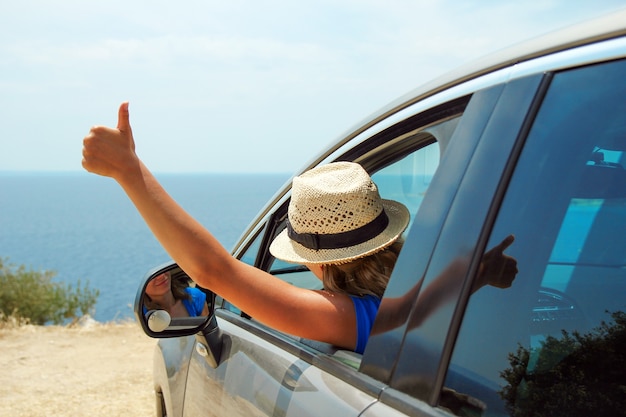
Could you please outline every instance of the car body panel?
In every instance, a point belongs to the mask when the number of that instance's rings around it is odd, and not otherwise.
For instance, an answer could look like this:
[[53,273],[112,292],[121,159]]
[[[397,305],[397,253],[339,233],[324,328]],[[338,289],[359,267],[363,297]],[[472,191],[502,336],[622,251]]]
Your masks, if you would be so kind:
[[163,403],[156,406],[158,407],[164,406],[173,415],[183,416],[184,399],[187,382],[187,377],[192,351],[194,347],[195,336],[185,336],[184,337],[161,339],[155,348],[154,356],[153,373],[155,384],[155,392],[160,393]]
[[[344,416],[358,416],[360,412],[376,400],[376,396],[360,391],[350,389],[352,385],[335,377],[328,372],[324,372],[295,355],[291,354],[228,320],[218,318],[218,323],[224,337],[223,358],[217,368],[211,367],[197,350],[192,353],[187,382],[184,412],[185,416],[209,415],[222,416],[295,416],[318,415],[319,411],[324,410]],[[210,401],[201,401],[208,393],[210,393]],[[225,317],[230,313],[222,312],[220,316]]]

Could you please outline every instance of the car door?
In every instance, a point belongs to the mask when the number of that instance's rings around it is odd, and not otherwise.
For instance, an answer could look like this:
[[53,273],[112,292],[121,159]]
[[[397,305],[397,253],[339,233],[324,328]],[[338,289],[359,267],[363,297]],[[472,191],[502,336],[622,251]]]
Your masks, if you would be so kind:
[[[513,234],[516,240],[508,252],[517,259],[520,272],[510,288],[502,289],[487,286],[473,293],[468,301],[443,386],[457,393],[463,393],[475,399],[476,411],[485,416],[600,415],[621,415],[626,407],[623,389],[626,383],[624,344],[626,333],[626,153],[626,60],[622,59],[554,73],[529,131],[489,236],[489,244],[493,245],[503,234]],[[452,409],[456,415],[464,415],[467,409]]]
[[[424,315],[424,299],[418,298],[399,347],[400,353],[380,402],[367,409],[365,416],[380,416],[399,408],[410,414],[423,414],[427,405],[452,415],[519,416],[621,415],[625,407],[623,389],[626,379],[623,371],[626,297],[626,256],[624,240],[626,229],[626,130],[624,115],[626,111],[626,61],[620,60],[543,74],[535,95],[520,122],[509,132],[486,129],[455,199],[425,273],[423,288],[429,288],[455,260],[461,260],[462,267],[456,270],[460,279],[448,301]],[[518,272],[510,286],[477,285],[486,252],[509,236],[515,237],[505,252],[517,262]]]

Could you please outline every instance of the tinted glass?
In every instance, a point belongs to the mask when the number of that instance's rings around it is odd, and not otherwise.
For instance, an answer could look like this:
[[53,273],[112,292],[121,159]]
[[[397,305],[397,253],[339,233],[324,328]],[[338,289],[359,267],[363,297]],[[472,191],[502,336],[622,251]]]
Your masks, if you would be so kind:
[[[626,408],[626,381],[624,344],[626,339],[626,161],[626,61],[617,61],[556,74],[532,127],[501,208],[487,247],[492,248],[510,234],[516,240],[503,252],[517,260],[518,273],[509,288],[487,285],[476,289],[469,301],[440,399],[440,406],[458,415],[504,416],[581,415],[623,415]],[[490,276],[478,275],[494,283],[503,278],[497,272]]]

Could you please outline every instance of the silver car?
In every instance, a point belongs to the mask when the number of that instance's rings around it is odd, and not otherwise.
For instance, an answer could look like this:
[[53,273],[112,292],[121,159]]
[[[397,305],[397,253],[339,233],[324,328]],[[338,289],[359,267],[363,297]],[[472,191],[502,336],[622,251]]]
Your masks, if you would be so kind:
[[[625,416],[626,412],[626,10],[518,46],[444,76],[404,96],[343,135],[301,170],[339,160],[357,161],[371,174],[383,197],[403,202],[412,213],[405,243],[384,296],[369,342],[363,355],[285,334],[263,325],[232,304],[197,286],[174,262],[149,271],[137,294],[134,311],[146,334],[159,339],[154,360],[154,383],[158,416],[540,416]],[[253,221],[231,253],[240,260],[267,271],[296,286],[319,289],[320,283],[306,268],[281,262],[271,257],[267,246],[284,227],[291,189],[288,182]],[[146,287],[164,274],[183,287],[197,288],[207,307],[195,317],[175,317],[146,303]],[[474,284],[483,258],[509,234],[515,237],[506,254],[516,259],[519,271],[513,282],[481,287]]]

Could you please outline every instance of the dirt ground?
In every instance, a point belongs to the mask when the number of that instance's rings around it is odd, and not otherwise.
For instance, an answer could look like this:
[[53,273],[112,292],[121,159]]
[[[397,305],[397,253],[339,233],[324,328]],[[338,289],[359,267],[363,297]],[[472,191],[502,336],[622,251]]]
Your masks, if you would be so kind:
[[152,387],[152,360],[156,340],[146,336],[136,323],[98,323],[92,320],[83,320],[81,324],[73,327],[53,326],[26,326],[0,328],[0,417],[69,416],[155,416],[155,402]]

